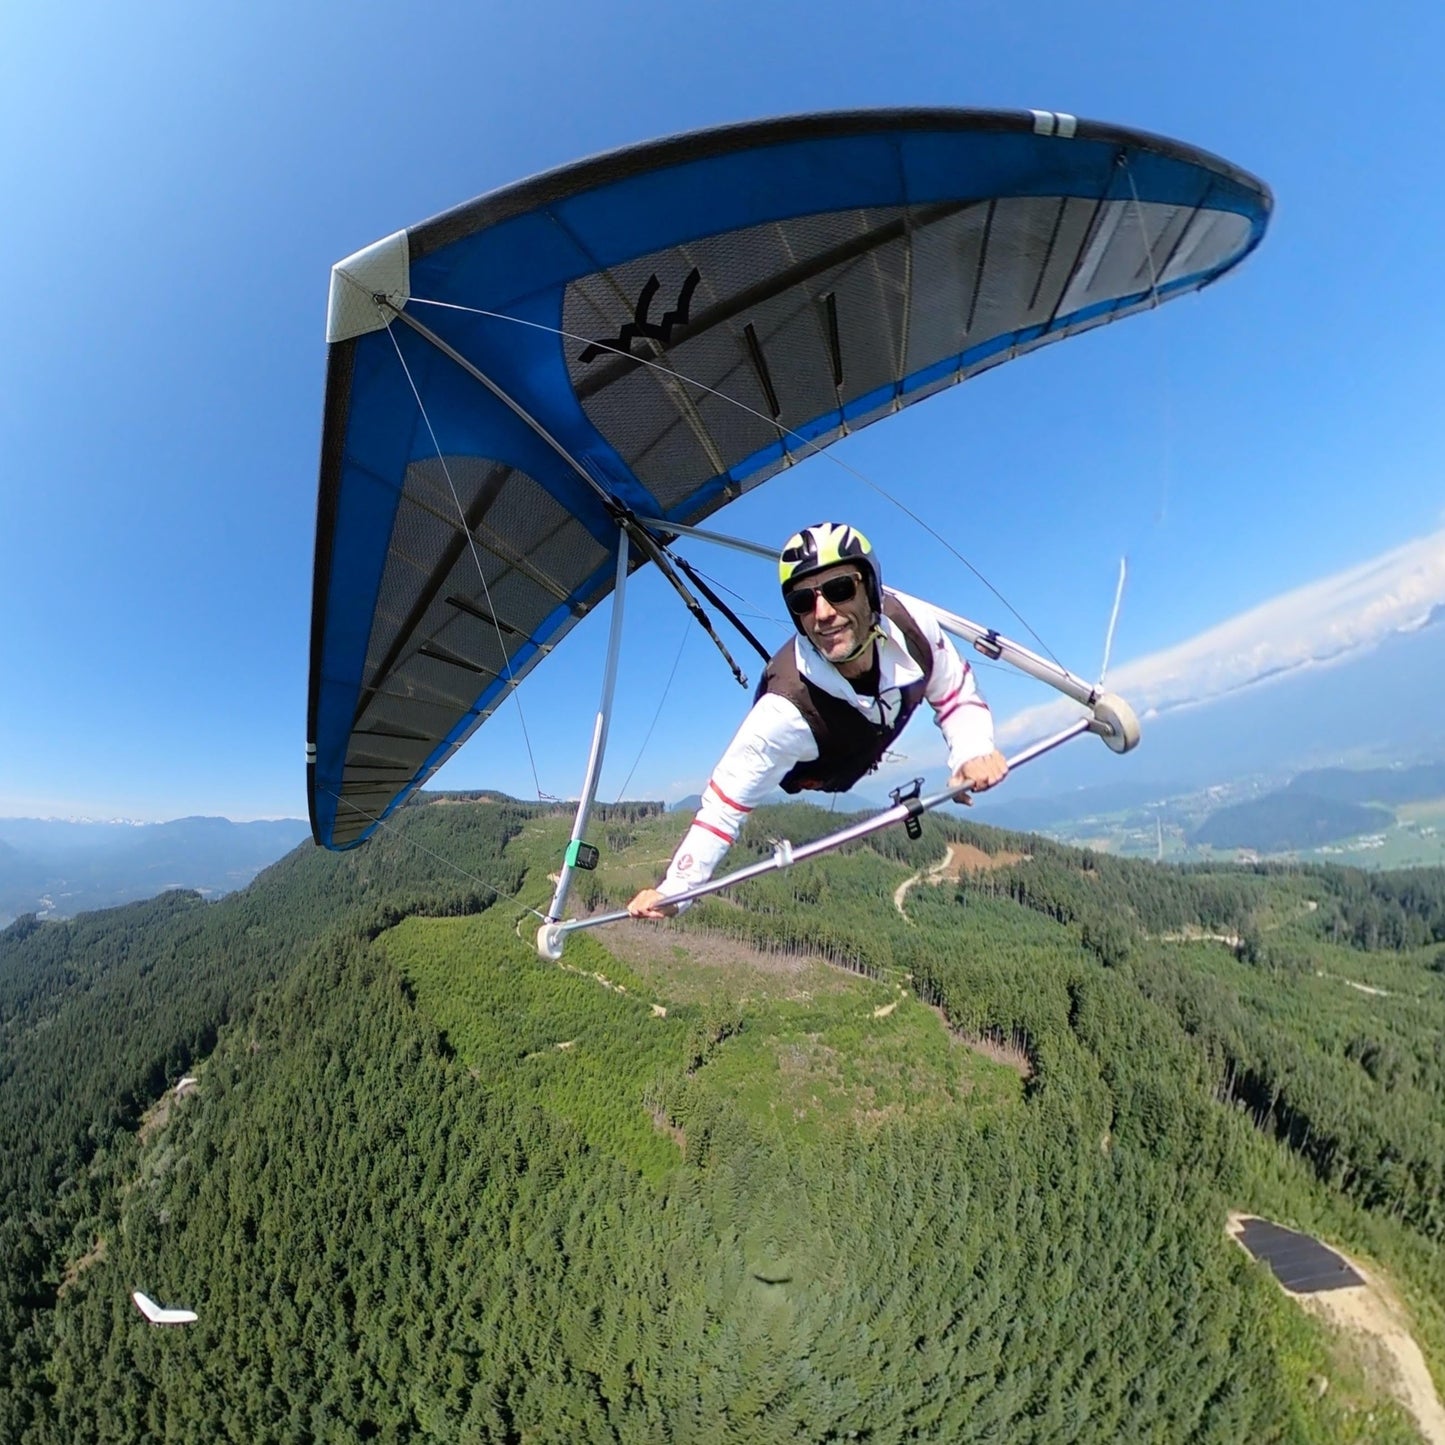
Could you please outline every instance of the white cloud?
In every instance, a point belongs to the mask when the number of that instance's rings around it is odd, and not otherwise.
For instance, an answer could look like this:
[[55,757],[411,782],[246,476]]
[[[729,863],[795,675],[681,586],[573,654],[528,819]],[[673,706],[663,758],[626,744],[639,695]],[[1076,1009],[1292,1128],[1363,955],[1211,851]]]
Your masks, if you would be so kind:
[[[1422,626],[1434,608],[1445,607],[1445,530],[1413,541],[1372,560],[1280,596],[1165,650],[1117,666],[1106,684],[1132,704],[1141,717],[1217,697],[1292,669],[1322,664],[1376,645],[1391,634]],[[1080,712],[1076,704],[1062,700],[1027,709],[1003,722],[998,729],[1000,742],[1010,746],[1056,729]]]

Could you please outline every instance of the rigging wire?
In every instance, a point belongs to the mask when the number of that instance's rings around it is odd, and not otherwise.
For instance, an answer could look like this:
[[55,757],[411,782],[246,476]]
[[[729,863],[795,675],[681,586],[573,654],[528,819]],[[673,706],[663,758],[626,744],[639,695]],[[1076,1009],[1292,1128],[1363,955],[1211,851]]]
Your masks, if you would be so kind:
[[502,636],[496,607],[492,603],[489,587],[474,538],[429,415],[392,327],[389,319],[386,328],[431,439],[458,514],[462,532],[466,539],[481,582],[488,612],[491,618],[506,673],[508,688],[516,704],[525,745],[539,801],[549,799],[542,790],[531,743],[507,650]]
[[716,590],[727,594],[738,602],[740,612],[745,611],[758,620],[770,623],[791,633],[793,629],[793,624],[774,613],[769,612],[751,598],[745,596],[694,564],[692,570]]
[[680,642],[672,667],[653,716],[633,763],[620,788],[614,806],[622,801],[632,777],[641,761],[661,714],[669,692],[678,670],[688,640],[691,635],[691,626],[684,625]]
[[[1173,460],[1172,443],[1174,432],[1172,409],[1172,390],[1168,365],[1169,352],[1162,331],[1156,336],[1157,372],[1161,393],[1162,422],[1159,501],[1154,514],[1154,525],[1161,526],[1166,519],[1172,483]],[[1134,210],[1149,271],[1151,307],[1156,309],[1162,303],[1159,293],[1159,280],[1140,200],[1128,160],[1126,155],[1120,161],[1129,184]]]
[[747,625],[708,583],[694,566],[674,550],[663,547],[662,552],[680,568],[697,589],[725,616],[735,629],[757,651],[765,667],[771,659],[771,652],[758,639]]
[[483,308],[413,296],[410,302],[477,315],[543,331],[569,340],[583,342],[645,366],[729,403],[802,443],[813,452],[822,455],[881,496],[936,540],[988,590],[1020,624],[1056,665],[1063,665],[1044,640],[1021,613],[983,573],[934,528],[879,484],[855,467],[835,455],[823,445],[784,425],[775,417],[757,410],[740,400],[657,361],[592,338],[581,336],[561,328]]
[[372,814],[331,789],[326,787],[326,792],[336,800],[339,806],[355,811],[372,823],[388,830],[426,855],[494,894],[496,898],[510,902],[532,914],[544,923],[548,921],[546,915],[529,905],[524,904],[514,895],[509,894],[398,830],[386,819]]
[[[1162,304],[1159,292],[1159,277],[1152,244],[1139,196],[1127,155],[1121,155],[1117,161],[1129,185],[1134,214],[1149,275],[1149,297],[1152,309]],[[1171,460],[1169,443],[1173,430],[1169,413],[1169,393],[1167,385],[1167,354],[1161,340],[1157,373],[1165,381],[1162,473],[1160,501],[1154,517],[1155,526],[1163,523],[1167,508]],[[1108,671],[1126,583],[1128,553],[1120,558],[1118,579],[1107,629],[1098,684],[1102,687]]]
[[1129,163],[1127,153],[1120,155],[1119,162],[1129,184],[1144,252],[1150,275],[1150,294],[1152,307],[1156,309],[1161,304],[1158,291],[1158,278],[1152,248],[1143,216],[1142,207]]

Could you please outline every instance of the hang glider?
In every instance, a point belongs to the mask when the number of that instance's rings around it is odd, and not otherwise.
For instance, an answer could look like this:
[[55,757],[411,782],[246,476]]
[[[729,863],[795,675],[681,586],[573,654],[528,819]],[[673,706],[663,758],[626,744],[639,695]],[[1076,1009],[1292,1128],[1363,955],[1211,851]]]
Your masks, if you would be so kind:
[[196,1312],[187,1309],[162,1307],[147,1295],[137,1290],[132,1295],[132,1299],[144,1317],[153,1325],[180,1325],[196,1322],[198,1318]]
[[[436,772],[582,617],[615,593],[605,681],[578,817],[550,917],[559,917],[573,868],[589,863],[583,835],[605,744],[627,576],[653,563],[712,631],[688,584],[704,585],[669,548],[680,536],[770,552],[698,526],[730,501],[841,437],[1014,357],[1204,287],[1239,263],[1261,241],[1273,203],[1267,186],[1227,162],[1172,140],[1050,112],[899,110],[810,115],[696,132],[596,157],[514,185],[379,241],[336,265],[332,272],[313,598],[308,726],[308,798],[315,841],[336,850],[356,846]],[[1089,727],[1120,751],[1138,735],[1112,729],[1097,688],[965,618],[956,633],[1084,703]]]

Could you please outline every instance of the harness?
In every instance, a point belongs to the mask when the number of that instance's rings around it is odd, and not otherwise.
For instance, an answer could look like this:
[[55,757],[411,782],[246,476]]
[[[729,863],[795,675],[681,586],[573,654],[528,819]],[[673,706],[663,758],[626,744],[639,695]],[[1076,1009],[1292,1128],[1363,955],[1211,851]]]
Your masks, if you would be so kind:
[[819,753],[816,759],[796,764],[779,783],[783,791],[792,794],[807,790],[845,792],[876,767],[922,701],[933,670],[932,649],[908,611],[890,595],[884,595],[882,614],[900,629],[910,656],[922,671],[922,677],[898,690],[901,702],[890,723],[876,724],[850,703],[826,692],[799,672],[794,643],[788,642],[768,663],[755,694],[755,701],[771,692],[794,704],[810,728]]

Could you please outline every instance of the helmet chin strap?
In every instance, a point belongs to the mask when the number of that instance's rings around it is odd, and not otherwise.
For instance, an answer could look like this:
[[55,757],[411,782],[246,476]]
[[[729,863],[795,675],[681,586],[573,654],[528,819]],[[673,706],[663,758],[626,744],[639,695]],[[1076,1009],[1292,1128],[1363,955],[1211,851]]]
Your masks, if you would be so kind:
[[832,666],[847,665],[859,659],[876,640],[882,640],[885,636],[876,613],[870,627],[857,647],[845,657],[833,661]]

